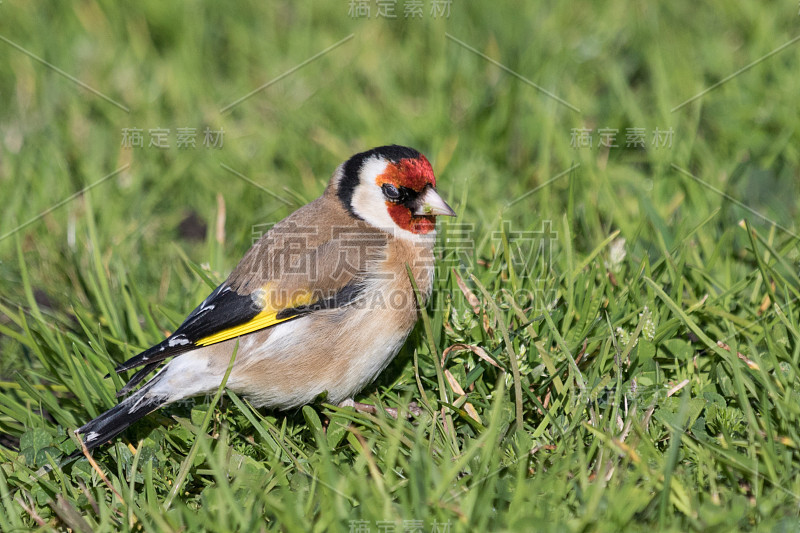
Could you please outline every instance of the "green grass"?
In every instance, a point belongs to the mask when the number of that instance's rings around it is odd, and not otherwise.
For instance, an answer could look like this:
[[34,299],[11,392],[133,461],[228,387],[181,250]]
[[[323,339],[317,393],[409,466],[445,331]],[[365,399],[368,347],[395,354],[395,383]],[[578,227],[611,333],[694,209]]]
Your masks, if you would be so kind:
[[[426,0],[422,19],[406,20],[399,1],[397,19],[349,17],[347,2],[230,4],[149,1],[123,6],[108,2],[0,4],[0,191],[0,530],[201,530],[378,531],[381,524],[454,530],[796,530],[800,505],[800,289],[798,236],[800,44],[792,44],[675,112],[670,110],[798,35],[797,3],[766,5],[753,1],[655,4],[643,2],[490,4],[454,2],[449,18],[433,18]],[[254,227],[278,220],[321,193],[333,168],[356,151],[392,142],[413,146],[430,156],[443,193],[460,217],[440,222],[441,253],[433,299],[397,360],[356,399],[395,407],[417,402],[423,415],[399,420],[319,404],[288,413],[257,410],[231,392],[169,407],[145,419],[93,455],[107,482],[84,459],[35,480],[32,473],[75,449],[65,433],[114,404],[122,378],[102,379],[115,364],[160,340],[228,273],[252,242]],[[222,114],[219,110],[352,34],[351,39]],[[459,40],[579,109],[578,113],[464,47]],[[130,110],[125,111],[22,52],[11,41]],[[145,148],[121,148],[123,127],[144,129]],[[170,128],[169,149],[147,148],[150,128]],[[198,128],[196,149],[177,149],[177,128]],[[571,147],[571,135],[580,128],[592,129],[593,148]],[[204,128],[225,131],[221,149],[202,146]],[[645,148],[625,147],[628,128],[645,129]],[[598,147],[600,128],[617,129],[616,148]],[[671,146],[653,146],[655,129],[673,131]],[[121,168],[120,172],[64,203],[59,203]]]

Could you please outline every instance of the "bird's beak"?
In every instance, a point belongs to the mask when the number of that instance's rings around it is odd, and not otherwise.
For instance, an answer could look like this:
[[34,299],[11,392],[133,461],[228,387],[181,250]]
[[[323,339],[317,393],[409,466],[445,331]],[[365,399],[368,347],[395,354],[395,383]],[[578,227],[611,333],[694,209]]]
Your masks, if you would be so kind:
[[412,212],[413,215],[422,216],[439,215],[444,216],[457,216],[454,211],[438,194],[432,187],[428,187],[421,196],[417,199],[416,206]]

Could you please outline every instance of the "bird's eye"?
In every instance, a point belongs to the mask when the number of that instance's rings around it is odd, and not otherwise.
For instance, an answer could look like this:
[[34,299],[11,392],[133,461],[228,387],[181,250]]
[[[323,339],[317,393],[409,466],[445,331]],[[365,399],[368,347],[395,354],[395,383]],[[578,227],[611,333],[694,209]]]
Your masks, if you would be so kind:
[[398,188],[393,185],[389,184],[382,184],[382,191],[386,198],[392,201],[396,201],[400,199],[401,193]]

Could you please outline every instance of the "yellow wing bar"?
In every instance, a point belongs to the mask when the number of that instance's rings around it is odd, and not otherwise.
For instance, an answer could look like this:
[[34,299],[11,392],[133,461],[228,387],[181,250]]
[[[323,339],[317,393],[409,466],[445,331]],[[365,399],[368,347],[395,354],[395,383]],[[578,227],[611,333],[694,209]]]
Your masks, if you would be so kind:
[[293,318],[292,316],[279,319],[277,317],[277,312],[271,311],[263,311],[251,320],[241,325],[229,328],[196,341],[195,345],[204,346],[214,344],[259,330]]
[[[281,323],[295,317],[295,315],[279,318],[277,316],[280,310],[276,310],[270,306],[266,306],[263,310],[250,320],[240,325],[225,329],[216,333],[203,337],[194,343],[198,346],[206,346],[214,344],[240,336]],[[293,308],[311,303],[312,295],[310,291],[300,290],[295,294],[287,308]],[[270,286],[268,285],[260,290],[263,298],[269,295]]]

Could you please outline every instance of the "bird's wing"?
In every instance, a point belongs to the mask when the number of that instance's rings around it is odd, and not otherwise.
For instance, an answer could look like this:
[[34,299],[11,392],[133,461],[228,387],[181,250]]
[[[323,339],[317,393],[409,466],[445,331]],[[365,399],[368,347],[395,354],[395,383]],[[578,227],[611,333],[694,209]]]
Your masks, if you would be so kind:
[[117,373],[144,365],[120,391],[120,395],[127,393],[163,360],[201,347],[215,344],[266,328],[319,310],[340,307],[354,301],[363,290],[368,261],[378,259],[382,236],[371,234],[368,240],[362,232],[353,238],[339,235],[337,239],[322,239],[318,246],[309,246],[294,254],[287,253],[291,248],[284,243],[277,250],[267,241],[260,241],[244,258],[232,275],[195,308],[175,332],[162,342],[142,352],[116,367]]

